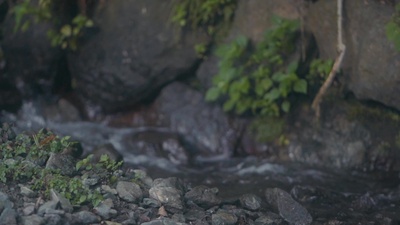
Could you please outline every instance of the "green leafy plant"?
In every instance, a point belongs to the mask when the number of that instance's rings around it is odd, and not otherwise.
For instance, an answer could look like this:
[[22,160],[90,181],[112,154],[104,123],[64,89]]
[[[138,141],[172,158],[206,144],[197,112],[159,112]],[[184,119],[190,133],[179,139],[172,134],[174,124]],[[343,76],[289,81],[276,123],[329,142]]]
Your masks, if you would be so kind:
[[279,116],[283,113],[289,112],[291,104],[288,97],[292,94],[297,93],[305,94],[307,91],[307,80],[300,78],[297,74],[298,62],[294,61],[288,62],[288,58],[295,48],[294,42],[297,37],[297,32],[299,25],[297,21],[283,19],[275,17],[273,22],[275,26],[266,32],[262,41],[253,47],[246,37],[239,37],[230,43],[218,47],[215,54],[220,58],[219,69],[219,73],[213,77],[213,85],[207,92],[205,97],[207,101],[212,101],[223,100],[223,110],[242,114],[249,111],[256,115],[267,116]]
[[201,27],[205,27],[209,34],[213,34],[219,29],[215,29],[223,22],[229,22],[232,20],[237,3],[237,0],[180,0],[175,3],[175,8],[174,6],[172,21],[177,23],[182,27],[186,26],[190,26],[194,29]]
[[[12,182],[16,182],[28,185],[33,190],[37,191],[44,197],[48,198],[51,189],[55,190],[71,201],[72,204],[77,205],[88,202],[95,206],[98,205],[103,198],[97,189],[90,189],[82,183],[82,177],[86,174],[80,173],[74,177],[62,175],[59,170],[48,169],[44,168],[41,162],[38,158],[45,162],[52,153],[58,153],[69,147],[73,147],[75,143],[70,141],[69,137],[60,138],[49,131],[42,130],[33,135],[19,134],[12,140],[5,140],[0,143],[0,182],[7,183]],[[111,160],[106,154],[100,158],[99,163],[93,164],[90,156],[78,162],[76,166],[77,170],[83,172],[91,171],[95,173],[99,173],[103,183],[104,182],[112,183],[117,178],[112,174],[121,167],[122,163]]]
[[398,51],[400,51],[400,4],[397,4],[395,13],[392,18],[386,25],[386,35],[389,40],[392,41]]
[[311,86],[318,85],[318,86],[322,84],[326,79],[332,69],[333,63],[334,63],[332,59],[325,60],[317,58],[318,59],[313,59],[310,64],[310,67],[308,75],[307,73],[306,79]]
[[49,22],[53,23],[57,27],[61,27],[58,29],[51,29],[46,33],[51,42],[51,46],[58,46],[64,49],[77,50],[78,46],[78,40],[82,33],[85,28],[93,26],[93,22],[85,16],[80,14],[76,16],[67,24],[61,25],[55,14],[53,10],[55,2],[54,0],[39,0],[37,4],[29,0],[22,0],[17,3],[11,10],[15,17],[15,21],[14,32],[21,31],[23,32],[27,30],[32,23]]

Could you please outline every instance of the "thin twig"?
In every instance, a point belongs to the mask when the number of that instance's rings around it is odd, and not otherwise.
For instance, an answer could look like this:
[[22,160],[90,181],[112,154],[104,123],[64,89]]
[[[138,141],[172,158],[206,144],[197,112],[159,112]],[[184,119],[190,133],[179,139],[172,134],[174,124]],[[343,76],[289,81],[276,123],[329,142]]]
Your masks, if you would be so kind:
[[312,105],[312,109],[315,111],[317,119],[321,118],[320,117],[320,104],[322,100],[322,98],[332,83],[337,73],[340,68],[345,54],[346,48],[346,47],[343,42],[342,35],[342,8],[343,0],[337,0],[338,5],[337,6],[337,11],[338,39],[338,47],[337,45],[339,55],[336,59],[334,64],[327,78],[314,99]]

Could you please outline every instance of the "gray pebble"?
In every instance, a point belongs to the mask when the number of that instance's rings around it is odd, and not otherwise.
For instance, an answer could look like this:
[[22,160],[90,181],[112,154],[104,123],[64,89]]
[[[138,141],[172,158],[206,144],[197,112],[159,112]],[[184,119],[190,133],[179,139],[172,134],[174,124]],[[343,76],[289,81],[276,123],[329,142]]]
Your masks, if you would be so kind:
[[140,186],[132,182],[123,181],[119,181],[117,184],[117,185],[116,189],[120,198],[128,202],[135,203],[139,202],[141,201],[143,197],[143,193],[141,189],[140,190]]

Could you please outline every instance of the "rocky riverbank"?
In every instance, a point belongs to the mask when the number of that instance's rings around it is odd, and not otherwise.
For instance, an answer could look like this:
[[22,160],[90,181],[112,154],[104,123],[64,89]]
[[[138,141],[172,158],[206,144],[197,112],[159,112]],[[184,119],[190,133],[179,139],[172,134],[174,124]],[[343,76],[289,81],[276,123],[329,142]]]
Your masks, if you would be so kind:
[[[212,166],[208,166],[209,181],[194,184],[178,177],[157,178],[150,176],[146,171],[133,168],[114,161],[107,157],[82,157],[79,145],[70,143],[67,138],[59,138],[47,130],[31,135],[16,135],[8,125],[3,125],[1,130],[0,191],[0,224],[8,225],[17,224],[29,225],[106,224],[144,224],[148,225],[165,224],[211,224],[215,225],[230,224],[235,225],[260,224],[397,224],[400,220],[398,213],[400,209],[400,190],[397,185],[389,186],[381,182],[370,183],[362,176],[347,173],[346,180],[341,180],[333,175],[310,169],[295,173],[281,166],[240,159],[236,165],[238,172],[249,179],[232,179],[237,172],[232,170],[220,171],[218,178]],[[246,193],[235,191],[240,186],[246,186],[251,191]],[[214,187],[212,179],[218,179],[224,186]],[[278,171],[273,178],[266,176],[271,170]],[[279,185],[274,179],[282,181],[286,180],[286,186]],[[190,174],[185,176],[198,176],[199,172]],[[259,173],[259,178],[253,177],[254,173]],[[351,189],[349,184],[358,185]],[[229,165],[222,165],[222,168],[229,168]],[[235,159],[228,162],[235,164]],[[330,178],[331,185],[327,185]]]

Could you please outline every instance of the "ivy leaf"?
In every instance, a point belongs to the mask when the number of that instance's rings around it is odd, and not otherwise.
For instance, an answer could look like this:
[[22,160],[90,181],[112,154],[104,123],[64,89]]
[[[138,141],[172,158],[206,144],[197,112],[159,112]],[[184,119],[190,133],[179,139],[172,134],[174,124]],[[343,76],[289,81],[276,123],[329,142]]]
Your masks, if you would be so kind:
[[269,102],[274,102],[276,100],[280,97],[280,93],[279,89],[275,88],[274,88],[270,91],[265,95],[264,94],[264,99],[271,101]]
[[223,106],[223,110],[226,111],[231,111],[234,107],[236,103],[234,100],[230,99],[224,103]]
[[295,74],[298,67],[298,62],[294,61],[288,65],[287,70],[286,70],[288,74]]
[[298,93],[301,93],[306,94],[307,92],[307,81],[303,79],[300,79],[296,81],[294,85],[293,90]]
[[213,101],[217,100],[220,95],[220,92],[218,88],[214,87],[210,88],[206,93],[205,100],[208,101]]
[[289,101],[285,101],[281,104],[281,108],[283,112],[288,113],[290,109],[290,102]]

